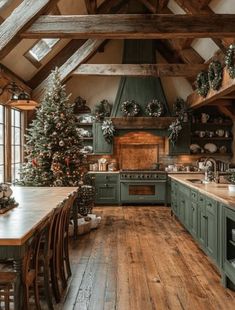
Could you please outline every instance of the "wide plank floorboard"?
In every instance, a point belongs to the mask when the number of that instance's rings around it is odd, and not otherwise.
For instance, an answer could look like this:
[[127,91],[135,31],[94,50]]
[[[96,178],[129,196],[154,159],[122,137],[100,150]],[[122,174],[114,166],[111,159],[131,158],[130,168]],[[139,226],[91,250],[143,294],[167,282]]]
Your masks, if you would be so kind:
[[220,283],[221,279],[216,269],[204,253],[196,244],[190,235],[179,223],[175,218],[170,216],[170,208],[162,207],[129,207],[97,207],[92,211],[103,218],[98,229],[80,237],[76,242],[71,240],[70,251],[71,263],[73,272],[63,304],[56,305],[56,309],[71,310],[167,310],[188,309],[193,310],[235,310],[235,292],[223,288]]

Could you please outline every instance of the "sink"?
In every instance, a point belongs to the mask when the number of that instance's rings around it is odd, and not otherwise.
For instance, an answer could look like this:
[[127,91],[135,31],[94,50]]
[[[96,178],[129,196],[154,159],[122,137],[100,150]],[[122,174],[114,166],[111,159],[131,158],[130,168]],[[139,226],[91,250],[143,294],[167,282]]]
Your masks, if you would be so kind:
[[187,179],[187,181],[188,181],[195,184],[204,184],[207,182],[205,180],[199,179]]

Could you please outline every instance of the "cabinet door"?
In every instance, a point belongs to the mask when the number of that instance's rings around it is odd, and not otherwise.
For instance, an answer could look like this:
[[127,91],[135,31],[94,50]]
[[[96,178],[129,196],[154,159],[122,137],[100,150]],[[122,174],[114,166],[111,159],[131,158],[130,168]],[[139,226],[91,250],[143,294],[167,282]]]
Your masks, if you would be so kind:
[[178,215],[182,223],[184,224],[185,220],[185,206],[186,202],[185,199],[185,195],[180,192],[179,195],[179,213]]
[[99,204],[117,204],[119,203],[118,194],[118,184],[114,183],[101,183],[96,185],[96,203]]
[[193,236],[196,237],[197,235],[198,218],[197,217],[197,202],[193,201],[191,202],[190,215],[190,230]]
[[209,255],[215,260],[217,260],[217,244],[218,240],[217,229],[217,202],[210,199],[208,200],[207,198],[206,205],[206,211],[207,229],[206,248]]
[[199,195],[198,204],[198,239],[202,246],[206,247],[206,230],[207,224],[206,215],[205,198],[203,195]]
[[179,136],[175,144],[173,146],[169,141],[169,154],[171,155],[190,154],[190,147],[189,149],[190,143],[190,138],[191,140],[190,133],[190,125],[189,123],[185,123],[184,125],[183,123],[183,128],[179,135]]
[[93,126],[93,150],[95,154],[112,154],[113,152],[113,144],[108,143],[104,138],[101,127],[102,125],[102,123],[94,123]]

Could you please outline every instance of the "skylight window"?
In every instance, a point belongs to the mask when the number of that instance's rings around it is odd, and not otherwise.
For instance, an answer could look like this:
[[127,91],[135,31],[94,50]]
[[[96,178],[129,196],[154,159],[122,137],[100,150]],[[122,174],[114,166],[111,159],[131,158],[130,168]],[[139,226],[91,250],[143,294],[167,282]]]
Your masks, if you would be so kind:
[[40,62],[52,49],[59,40],[58,38],[52,38],[50,39],[42,39],[35,44],[28,52],[30,56],[34,58],[37,62]]

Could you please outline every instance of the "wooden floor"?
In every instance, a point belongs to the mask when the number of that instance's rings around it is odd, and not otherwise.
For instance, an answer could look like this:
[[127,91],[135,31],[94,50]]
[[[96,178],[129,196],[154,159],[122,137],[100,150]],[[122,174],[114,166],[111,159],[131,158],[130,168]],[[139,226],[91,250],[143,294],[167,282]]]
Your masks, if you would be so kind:
[[161,207],[104,207],[94,209],[93,212],[102,216],[102,224],[98,229],[72,242],[71,257],[73,274],[64,304],[59,306],[58,309],[69,310],[73,309],[80,310],[90,309],[97,310],[120,310],[185,309],[196,310],[211,309],[226,310],[235,309],[235,293],[222,287],[220,283],[220,277],[215,268],[186,231],[170,214],[169,208]]

